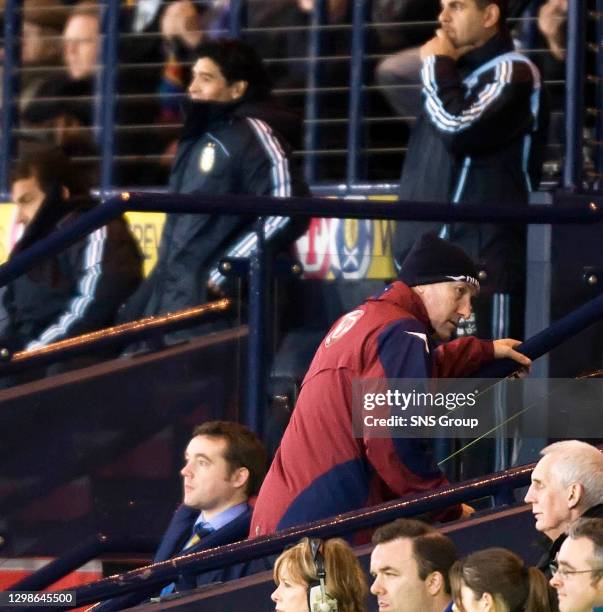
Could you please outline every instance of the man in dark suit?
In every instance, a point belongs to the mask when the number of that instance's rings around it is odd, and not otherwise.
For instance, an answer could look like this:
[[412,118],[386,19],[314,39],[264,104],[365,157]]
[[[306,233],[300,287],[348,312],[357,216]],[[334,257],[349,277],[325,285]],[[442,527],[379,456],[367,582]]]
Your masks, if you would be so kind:
[[[257,494],[266,472],[267,457],[264,447],[256,436],[245,427],[237,423],[225,421],[213,421],[204,423],[196,428],[185,452],[185,464],[181,471],[183,482],[183,502],[176,511],[164,535],[154,558],[155,563],[185,554],[193,553],[245,539],[248,533],[252,511],[248,500]],[[238,578],[246,572],[246,563],[231,567],[198,574],[181,575],[176,581],[161,588],[161,598],[176,592],[188,590],[204,584]],[[132,606],[157,593],[146,591],[112,599],[95,607],[95,611],[117,610]]]
[[[185,464],[181,471],[183,479],[183,503],[176,511],[164,535],[155,557],[156,562],[167,560],[184,552],[188,554],[204,549],[246,539],[249,527],[252,508],[248,504],[249,497],[256,495],[265,475],[267,459],[265,450],[255,435],[245,427],[237,423],[224,421],[205,422],[196,428],[185,452]],[[174,586],[179,590],[214,581],[210,575],[191,578],[183,578]]]

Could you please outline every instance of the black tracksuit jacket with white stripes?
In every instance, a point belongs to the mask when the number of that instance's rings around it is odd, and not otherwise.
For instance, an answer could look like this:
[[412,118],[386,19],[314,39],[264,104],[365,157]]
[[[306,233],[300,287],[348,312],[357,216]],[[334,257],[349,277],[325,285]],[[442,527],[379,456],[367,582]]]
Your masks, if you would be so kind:
[[[298,137],[299,123],[297,116],[270,104],[245,101],[235,103],[193,102],[189,106],[183,132],[170,177],[170,191],[178,193],[215,195],[246,194],[280,197],[308,195],[307,187],[291,167],[289,142]],[[139,293],[145,304],[140,314],[152,315],[175,311],[200,304],[207,300],[207,282],[222,286],[225,279],[218,271],[217,264],[223,256],[248,257],[255,245],[255,236],[251,231],[254,219],[247,216],[169,214],[163,231],[156,268]],[[267,217],[264,228],[266,240],[278,246],[288,244],[304,231],[306,224],[286,217]]]
[[[540,76],[536,67],[524,56],[514,51],[512,40],[507,34],[497,34],[482,46],[468,53],[457,61],[445,56],[431,56],[424,59],[421,74],[423,89],[423,109],[411,136],[402,174],[400,200],[461,203],[473,205],[522,206],[527,204],[529,192],[538,187],[540,179],[543,119]],[[494,266],[494,260],[507,257],[516,258],[521,249],[521,232],[507,227],[482,225],[479,232],[469,226],[457,224],[451,228],[450,238],[465,248],[476,260],[481,259],[486,268]],[[416,233],[411,224],[400,224],[399,237],[401,243],[410,242]],[[498,277],[499,290],[506,281]]]
[[[0,344],[13,350],[40,348],[48,344],[114,324],[118,308],[136,289],[142,280],[142,254],[125,221],[121,217],[96,230],[58,254],[40,263],[7,285],[2,300],[5,318],[0,324]],[[53,188],[12,252],[13,256],[58,229],[67,226],[93,205],[88,199],[64,201]]]

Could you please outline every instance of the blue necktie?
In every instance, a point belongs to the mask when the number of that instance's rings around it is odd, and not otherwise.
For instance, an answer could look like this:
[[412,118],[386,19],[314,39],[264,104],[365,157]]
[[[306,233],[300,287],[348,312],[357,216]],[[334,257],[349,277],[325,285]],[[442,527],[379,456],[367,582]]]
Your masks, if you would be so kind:
[[[188,539],[179,554],[181,554],[198,543],[202,538],[216,530],[207,523],[197,523],[194,527],[192,536]],[[162,597],[174,593],[176,585],[174,581],[161,590],[160,596]]]

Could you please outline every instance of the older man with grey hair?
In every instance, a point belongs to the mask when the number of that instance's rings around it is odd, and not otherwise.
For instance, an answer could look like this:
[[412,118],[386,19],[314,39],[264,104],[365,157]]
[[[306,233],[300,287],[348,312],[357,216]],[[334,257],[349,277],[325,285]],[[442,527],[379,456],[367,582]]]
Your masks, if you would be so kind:
[[540,453],[542,457],[531,474],[531,484],[525,498],[525,502],[532,504],[532,512],[536,520],[536,529],[546,535],[551,541],[550,547],[539,563],[539,567],[550,577],[549,566],[556,556],[565,538],[568,527],[580,517],[603,517],[603,454],[595,447],[587,443],[576,440],[568,440],[554,443],[544,448]]

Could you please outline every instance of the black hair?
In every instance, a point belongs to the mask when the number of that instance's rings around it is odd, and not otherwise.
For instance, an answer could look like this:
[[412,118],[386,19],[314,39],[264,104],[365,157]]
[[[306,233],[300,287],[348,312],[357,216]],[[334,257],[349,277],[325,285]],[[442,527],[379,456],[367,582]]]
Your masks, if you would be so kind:
[[271,80],[262,60],[253,47],[239,39],[221,38],[202,43],[195,50],[196,59],[208,58],[218,65],[223,76],[229,84],[242,80],[248,83],[246,97],[252,99],[261,99],[268,96],[272,88]]
[[57,148],[48,147],[29,151],[18,158],[11,170],[10,175],[10,185],[19,180],[35,177],[38,181],[42,190],[46,193],[50,191],[54,186],[64,186],[69,187],[69,162],[61,150]]
[[500,13],[500,17],[498,23],[499,30],[503,31],[507,29],[507,25],[506,21],[508,16],[509,9],[509,5],[508,0],[475,0],[476,4],[481,10],[485,9],[488,5],[493,4],[497,5]]
[[226,440],[227,446],[224,457],[230,467],[231,473],[238,468],[244,467],[248,469],[249,475],[245,491],[248,496],[257,495],[266,473],[267,465],[267,455],[264,446],[255,434],[246,427],[238,423],[229,421],[208,421],[196,427],[193,432],[193,436],[206,436],[214,438],[220,438]]
[[439,572],[444,578],[444,590],[448,595],[451,591],[449,577],[449,570],[458,558],[458,555],[453,542],[446,536],[427,524],[417,520],[401,518],[380,527],[373,533],[372,542],[374,546],[405,538],[411,540],[412,544],[413,554],[417,564],[419,578],[424,581],[431,572]]

